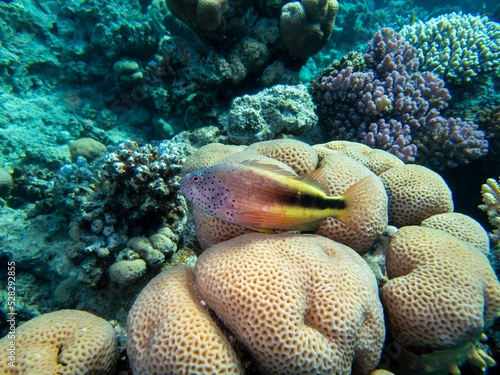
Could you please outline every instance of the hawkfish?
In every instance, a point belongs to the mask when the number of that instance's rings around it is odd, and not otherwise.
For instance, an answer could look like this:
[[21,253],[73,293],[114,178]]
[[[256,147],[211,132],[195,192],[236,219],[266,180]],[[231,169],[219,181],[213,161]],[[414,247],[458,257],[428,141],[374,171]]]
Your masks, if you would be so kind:
[[304,176],[300,177],[275,165],[263,164],[258,161],[246,161],[241,163],[221,163],[194,171],[183,176],[180,182],[181,191],[194,206],[224,221],[240,225],[258,231],[272,233],[274,229],[297,231],[313,231],[326,217],[333,217],[353,228],[365,219],[367,209],[372,206],[374,177],[368,176],[351,186],[342,196],[328,196],[326,169],[321,167]]

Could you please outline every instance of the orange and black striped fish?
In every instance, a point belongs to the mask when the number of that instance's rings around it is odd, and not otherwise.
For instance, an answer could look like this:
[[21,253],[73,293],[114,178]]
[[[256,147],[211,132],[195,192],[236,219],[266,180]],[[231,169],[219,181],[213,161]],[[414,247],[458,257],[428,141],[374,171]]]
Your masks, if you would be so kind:
[[270,232],[274,229],[301,231],[313,231],[326,217],[334,217],[352,228],[362,221],[366,210],[373,204],[371,200],[373,196],[371,192],[375,183],[373,177],[368,176],[355,184],[342,196],[329,196],[321,181],[326,181],[325,168],[320,168],[303,177],[299,177],[274,165],[262,164],[255,160],[241,163],[221,163],[189,173],[182,178],[180,184],[182,192],[194,205],[204,211],[225,221],[241,225],[259,231]]

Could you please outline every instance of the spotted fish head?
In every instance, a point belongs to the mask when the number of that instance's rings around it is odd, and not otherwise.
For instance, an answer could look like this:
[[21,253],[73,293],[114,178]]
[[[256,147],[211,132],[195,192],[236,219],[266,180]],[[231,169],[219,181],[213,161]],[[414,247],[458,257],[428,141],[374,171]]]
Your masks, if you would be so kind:
[[224,186],[223,182],[217,176],[216,170],[212,168],[203,168],[185,175],[180,182],[180,186],[181,190],[188,200],[190,200],[195,206],[212,215],[216,215],[227,199],[231,192]]

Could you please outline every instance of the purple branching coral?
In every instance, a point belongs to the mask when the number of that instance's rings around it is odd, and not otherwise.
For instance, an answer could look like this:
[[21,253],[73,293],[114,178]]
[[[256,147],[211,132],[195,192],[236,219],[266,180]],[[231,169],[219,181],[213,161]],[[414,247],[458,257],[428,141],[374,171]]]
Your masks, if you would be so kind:
[[487,153],[488,145],[484,132],[479,130],[476,124],[456,118],[444,118],[440,113],[448,104],[450,97],[442,79],[430,72],[419,72],[415,48],[408,44],[401,36],[390,29],[384,29],[375,34],[362,59],[365,63],[343,67],[333,66],[323,71],[316,81],[312,82],[310,90],[317,108],[320,126],[325,134],[333,139],[341,139],[361,142],[371,147],[387,150],[406,162],[415,162],[439,169],[465,164]]

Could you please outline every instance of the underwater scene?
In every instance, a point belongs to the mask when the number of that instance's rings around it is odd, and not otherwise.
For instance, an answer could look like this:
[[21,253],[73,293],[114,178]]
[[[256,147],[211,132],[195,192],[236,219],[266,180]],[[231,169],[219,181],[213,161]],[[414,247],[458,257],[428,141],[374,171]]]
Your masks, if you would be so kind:
[[500,374],[500,5],[498,1],[358,0],[2,0],[0,12],[0,373],[17,375],[288,374],[454,375]]

